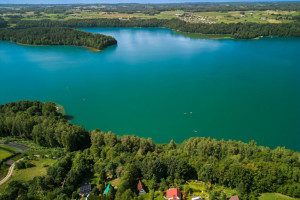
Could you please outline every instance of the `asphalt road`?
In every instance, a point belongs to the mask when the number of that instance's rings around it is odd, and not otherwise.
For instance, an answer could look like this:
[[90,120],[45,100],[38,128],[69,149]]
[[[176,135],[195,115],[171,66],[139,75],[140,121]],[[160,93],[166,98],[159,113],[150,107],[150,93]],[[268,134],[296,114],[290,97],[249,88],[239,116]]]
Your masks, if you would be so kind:
[[[12,142],[7,143],[9,144],[5,144],[5,145],[16,148],[21,152],[23,153],[27,148],[28,150],[28,147],[22,145],[16,144]],[[0,143],[2,143],[2,140],[0,140]]]

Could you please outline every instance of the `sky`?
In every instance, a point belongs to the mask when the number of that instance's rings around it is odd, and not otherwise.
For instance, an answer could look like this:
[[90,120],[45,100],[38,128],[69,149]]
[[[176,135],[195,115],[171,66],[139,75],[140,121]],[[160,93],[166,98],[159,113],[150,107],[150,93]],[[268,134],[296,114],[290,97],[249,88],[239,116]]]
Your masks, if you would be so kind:
[[[175,3],[196,2],[253,2],[262,1],[266,2],[279,1],[283,1],[287,2],[292,0],[0,0],[0,4],[85,4],[106,3],[155,3]],[[293,0],[299,2],[300,0]]]

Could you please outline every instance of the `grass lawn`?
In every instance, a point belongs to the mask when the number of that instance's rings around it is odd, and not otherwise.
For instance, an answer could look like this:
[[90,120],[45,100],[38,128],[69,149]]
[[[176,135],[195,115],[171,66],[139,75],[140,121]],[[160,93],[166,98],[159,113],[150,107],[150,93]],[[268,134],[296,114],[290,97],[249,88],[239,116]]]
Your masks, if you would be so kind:
[[293,198],[282,194],[276,193],[263,193],[259,198],[259,200],[299,200],[299,198]]
[[61,105],[56,103],[56,106],[58,110],[56,111],[59,113],[63,115],[63,116],[67,114],[66,113],[65,108]]
[[56,160],[44,158],[38,158],[37,160],[33,160],[29,161],[35,166],[30,168],[17,170],[15,169],[12,175],[8,181],[4,184],[0,186],[1,189],[5,188],[8,184],[9,182],[14,181],[19,181],[23,182],[31,180],[35,177],[38,176],[42,176],[46,174],[47,167],[45,167],[46,165],[50,166],[54,164],[56,161]]
[[209,195],[209,190],[219,191],[220,192],[225,193],[227,197],[233,196],[233,195],[237,194],[237,191],[233,189],[227,188],[223,186],[213,185],[208,183],[200,182],[195,182],[191,181],[193,182],[187,182],[187,184],[190,188],[192,190],[192,194],[191,196],[187,196],[187,199],[190,199],[194,197],[200,196],[205,199],[208,199]]
[[115,179],[111,181],[108,182],[112,184],[110,185],[117,186],[118,187],[121,181],[121,180],[122,179],[119,178]]
[[10,152],[3,149],[0,149],[0,162],[1,162],[5,159],[13,155],[14,154]]
[[[165,197],[164,197],[162,192],[156,191],[154,193],[154,199],[157,200],[165,200]],[[147,193],[143,195],[142,194],[143,199],[150,199],[150,192]]]

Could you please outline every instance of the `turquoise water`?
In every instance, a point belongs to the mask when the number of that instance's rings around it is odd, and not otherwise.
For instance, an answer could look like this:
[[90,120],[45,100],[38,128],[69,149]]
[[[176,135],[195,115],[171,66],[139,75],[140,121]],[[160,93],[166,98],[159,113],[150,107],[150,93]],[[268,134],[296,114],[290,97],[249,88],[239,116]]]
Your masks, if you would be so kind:
[[300,38],[265,38],[258,40],[218,40],[190,39],[183,36],[174,34],[171,30],[155,28],[85,28],[86,31],[111,35],[118,39],[118,46],[111,47],[101,52],[89,52],[86,48],[65,46],[23,46],[8,42],[0,42],[0,103],[23,100],[23,99],[59,102],[64,106],[68,114],[75,116],[72,122],[83,126],[87,129],[99,128],[104,131],[112,131],[117,134],[133,134],[143,137],[150,137],[158,143],[168,142],[172,139],[179,143],[190,137],[202,136],[220,139],[232,139],[247,142],[253,139],[260,144],[274,148],[280,145],[300,151],[300,63]]

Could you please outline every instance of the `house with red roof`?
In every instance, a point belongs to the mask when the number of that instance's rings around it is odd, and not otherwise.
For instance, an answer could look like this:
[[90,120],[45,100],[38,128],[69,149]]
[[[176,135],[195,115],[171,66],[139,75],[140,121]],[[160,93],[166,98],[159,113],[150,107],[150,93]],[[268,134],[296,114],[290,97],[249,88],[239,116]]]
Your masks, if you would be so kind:
[[181,200],[181,194],[179,189],[177,188],[172,188],[168,190],[167,190],[166,194],[166,198],[169,200]]
[[228,199],[231,200],[240,200],[239,196],[235,195],[236,196],[232,196]]
[[139,195],[141,195],[146,194],[145,190],[143,188],[141,181],[139,180],[137,187],[137,189],[139,193]]

